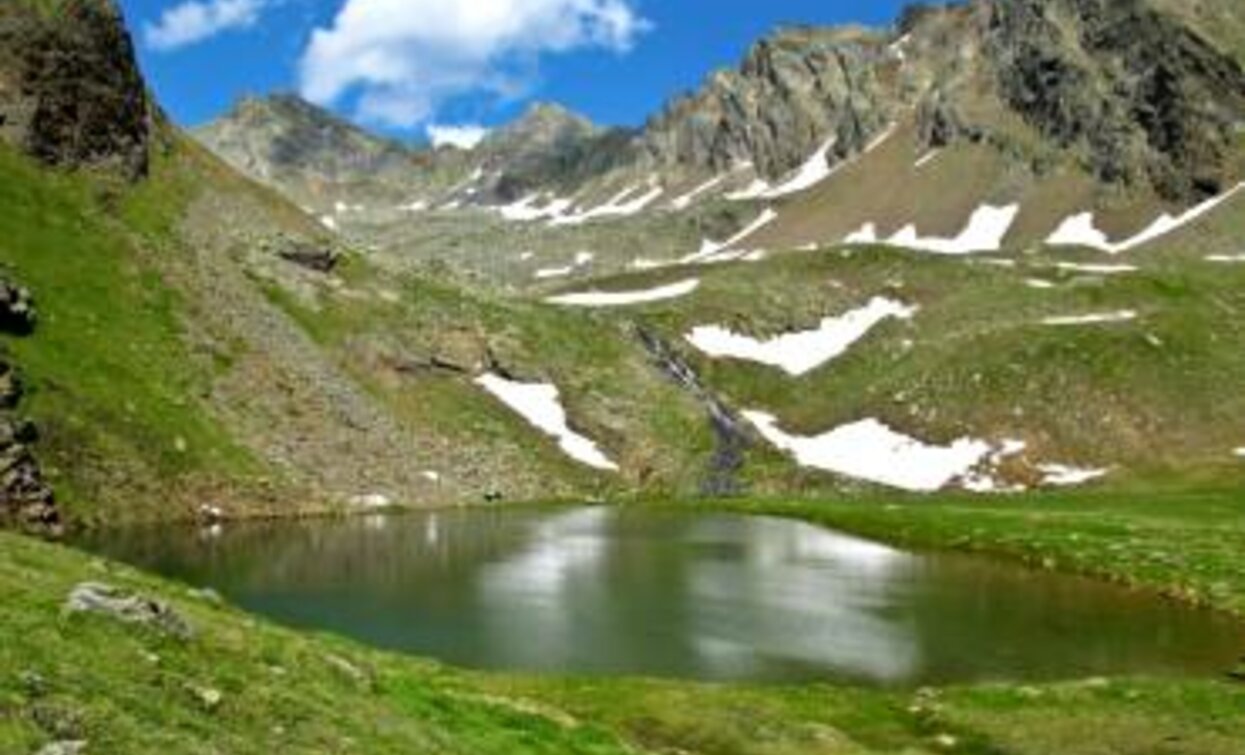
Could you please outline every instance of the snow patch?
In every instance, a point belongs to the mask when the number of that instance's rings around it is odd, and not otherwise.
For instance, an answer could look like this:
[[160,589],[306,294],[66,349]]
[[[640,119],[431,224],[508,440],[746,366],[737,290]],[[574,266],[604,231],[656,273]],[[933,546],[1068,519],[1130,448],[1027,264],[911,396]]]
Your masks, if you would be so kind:
[[671,206],[677,210],[684,210],[691,206],[696,199],[720,185],[729,175],[723,174],[714,177],[697,186],[688,192],[678,197],[671,202]]
[[932,492],[940,490],[967,474],[993,452],[992,444],[966,437],[946,446],[932,446],[896,432],[874,419],[868,419],[813,437],[794,436],[782,431],[774,416],[763,412],[746,411],[742,414],[774,446],[793,455],[800,465],[823,470],[900,489],[917,492]]
[[873,140],[859,153],[838,161],[832,165],[830,161],[830,153],[837,143],[837,138],[832,137],[816,152],[784,183],[762,192],[758,197],[765,199],[776,199],[807,190],[823,182],[848,165],[869,154],[891,137],[897,127],[893,123]]
[[534,275],[534,277],[542,280],[569,276],[578,270],[591,264],[594,259],[594,253],[584,251],[577,253],[573,261],[568,265],[560,267],[544,268],[537,270]]
[[1109,275],[1125,274],[1137,272],[1141,269],[1133,265],[1117,264],[1090,264],[1066,262],[1060,262],[1055,265],[1059,270],[1092,274]]
[[1043,473],[1042,485],[1058,487],[1069,487],[1082,485],[1102,478],[1109,474],[1109,469],[1083,469],[1061,464],[1040,464],[1037,469]]
[[592,209],[581,212],[568,214],[560,214],[550,220],[550,224],[555,226],[568,225],[579,225],[595,219],[634,216],[645,209],[665,193],[664,188],[659,185],[657,177],[652,176],[648,191],[636,196],[636,192],[640,191],[642,187],[632,186],[621,191],[604,204]]
[[1209,255],[1204,259],[1209,262],[1225,264],[1245,264],[1245,253],[1240,254],[1226,255]]
[[767,182],[760,178],[755,178],[747,187],[727,194],[726,199],[732,201],[744,201],[757,199],[761,197],[771,190],[771,185]]
[[1118,254],[1152,242],[1177,230],[1203,217],[1245,188],[1244,182],[1227,191],[1196,206],[1177,216],[1166,213],[1162,214],[1148,227],[1132,237],[1116,242],[1111,242],[1106,235],[1095,226],[1093,212],[1086,212],[1069,217],[1047,238],[1046,243],[1051,246],[1079,246],[1093,248],[1111,254]]
[[887,298],[875,297],[869,304],[838,317],[826,317],[816,329],[781,335],[764,341],[737,334],[720,326],[703,326],[695,328],[685,336],[686,340],[699,350],[714,358],[731,358],[751,361],[780,368],[792,376],[805,375],[841,355],[878,325],[891,318],[910,319],[918,309]]
[[919,170],[932,162],[942,154],[942,149],[933,149],[928,152],[917,160],[914,164],[914,169]]
[[1025,280],[1025,285],[1031,289],[1046,290],[1052,289],[1056,287],[1056,284],[1048,280],[1036,278],[1030,278]]
[[1019,213],[1019,204],[1000,207],[984,205],[973,212],[964,230],[956,238],[919,237],[915,225],[910,224],[888,239],[879,239],[875,223],[867,223],[844,239],[846,244],[879,244],[947,255],[963,255],[978,252],[998,252],[1002,247],[1003,241]]
[[339,226],[335,218],[330,215],[324,215],[319,220],[322,225],[330,230],[335,231],[339,231]]
[[1114,312],[1098,313],[1076,316],[1050,317],[1043,320],[1043,324],[1049,326],[1066,326],[1119,323],[1135,320],[1139,314],[1133,310],[1121,310]]
[[556,439],[562,451],[570,457],[586,465],[602,470],[617,471],[619,467],[603,454],[593,441],[575,432],[569,427],[567,414],[561,403],[558,388],[552,384],[538,383],[520,383],[488,372],[474,380],[477,384],[521,416],[533,426]]
[[522,198],[513,203],[496,208],[504,220],[515,222],[533,222],[547,219],[554,220],[564,216],[573,204],[573,200],[568,198],[555,198],[537,207],[543,196],[539,194],[533,194]]
[[764,227],[778,219],[778,213],[771,208],[767,208],[750,224],[723,242],[717,242],[707,239],[703,240],[700,250],[679,260],[680,264],[712,263],[728,261],[746,253],[724,254],[736,245],[754,234]]
[[545,299],[549,303],[566,306],[591,307],[605,307],[624,306],[654,302],[678,298],[688,295],[695,291],[700,285],[699,279],[689,279],[683,281],[643,290],[610,292],[592,291],[560,295]]

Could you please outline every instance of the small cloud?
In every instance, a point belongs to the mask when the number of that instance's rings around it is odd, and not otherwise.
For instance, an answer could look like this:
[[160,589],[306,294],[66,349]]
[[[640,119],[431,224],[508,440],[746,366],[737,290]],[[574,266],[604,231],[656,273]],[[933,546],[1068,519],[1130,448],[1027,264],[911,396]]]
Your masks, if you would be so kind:
[[469,95],[511,100],[526,93],[538,78],[540,57],[589,48],[626,53],[651,25],[634,9],[634,0],[355,0],[347,0],[329,27],[315,30],[300,64],[301,93],[309,100],[327,106],[354,92],[360,118],[407,129],[428,121],[446,101]]
[[158,22],[144,24],[144,39],[149,48],[160,51],[174,51],[205,40],[227,31],[249,28],[257,23],[269,0],[189,0],[163,12]]
[[488,134],[489,130],[481,125],[473,124],[445,125],[431,124],[426,127],[427,135],[434,147],[449,146],[464,150],[470,150],[477,146]]

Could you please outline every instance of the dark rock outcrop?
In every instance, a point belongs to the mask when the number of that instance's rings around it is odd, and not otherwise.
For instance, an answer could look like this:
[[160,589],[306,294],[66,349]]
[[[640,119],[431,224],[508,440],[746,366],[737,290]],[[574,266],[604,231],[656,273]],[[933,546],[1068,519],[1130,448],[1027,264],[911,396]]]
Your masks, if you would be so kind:
[[148,164],[148,144],[152,128],[152,108],[134,55],[133,44],[114,0],[62,0],[47,8],[36,8],[27,0],[8,0],[0,6],[0,138],[48,164],[67,167],[92,166],[116,167],[133,179],[145,174]]
[[328,273],[333,271],[340,260],[340,256],[336,250],[323,244],[316,244],[303,241],[286,240],[279,243],[275,253],[283,260],[318,273]]
[[0,332],[22,335],[30,334],[35,327],[37,316],[30,293],[25,289],[14,286],[0,278]]
[[1232,178],[1236,131],[1245,120],[1245,76],[1239,63],[1173,19],[1152,9],[1144,0],[993,0],[989,5],[987,47],[995,65],[1001,99],[1058,147],[1080,150],[1094,173],[1103,181],[1135,184],[1148,180],[1160,195],[1175,201],[1194,201],[1221,191]]
[[[60,518],[53,492],[46,482],[32,448],[39,438],[35,425],[15,414],[23,394],[22,383],[14,366],[0,350],[0,522],[9,522],[25,528],[54,532],[60,528]],[[34,326],[34,309],[28,293],[0,279],[0,332],[25,336]]]

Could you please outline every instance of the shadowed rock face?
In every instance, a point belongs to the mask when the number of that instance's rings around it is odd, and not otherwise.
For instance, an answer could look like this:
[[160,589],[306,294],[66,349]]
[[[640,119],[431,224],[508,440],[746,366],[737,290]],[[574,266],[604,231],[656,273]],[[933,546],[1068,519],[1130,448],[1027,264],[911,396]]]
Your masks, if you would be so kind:
[[139,178],[147,171],[152,115],[147,93],[135,60],[133,46],[120,13],[111,0],[67,0],[48,11],[33,10],[24,0],[9,0],[0,7],[0,138],[48,164],[69,167],[92,165],[117,167],[130,178]]
[[1094,173],[1106,182],[1139,183],[1148,179],[1161,196],[1190,202],[1220,192],[1231,179],[1231,154],[1237,126],[1245,121],[1245,75],[1234,58],[1220,51],[1189,29],[1138,0],[995,0],[989,5],[988,49],[996,66],[1000,94],[1006,103],[1058,146],[1083,150]]

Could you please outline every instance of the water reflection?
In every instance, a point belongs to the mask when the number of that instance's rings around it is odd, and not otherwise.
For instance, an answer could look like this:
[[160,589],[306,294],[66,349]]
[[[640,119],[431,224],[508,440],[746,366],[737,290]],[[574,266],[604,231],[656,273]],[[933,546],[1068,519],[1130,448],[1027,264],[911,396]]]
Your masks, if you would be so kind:
[[562,672],[664,675],[707,679],[832,680],[898,685],[993,679],[1047,679],[1127,672],[1217,672],[1245,651],[1245,636],[1237,623],[1094,582],[1037,573],[963,557],[914,555],[798,522],[769,518],[587,508],[549,511],[471,510],[346,520],[228,527],[208,538],[195,531],[142,530],[100,534],[88,547],[225,594],[240,605],[295,625],[339,632],[382,646],[406,650],[469,666]]

